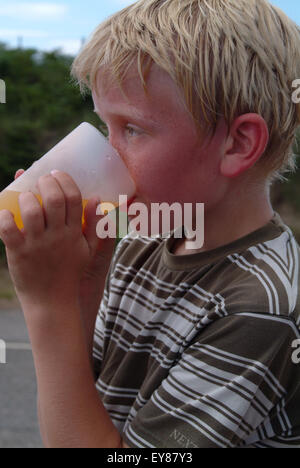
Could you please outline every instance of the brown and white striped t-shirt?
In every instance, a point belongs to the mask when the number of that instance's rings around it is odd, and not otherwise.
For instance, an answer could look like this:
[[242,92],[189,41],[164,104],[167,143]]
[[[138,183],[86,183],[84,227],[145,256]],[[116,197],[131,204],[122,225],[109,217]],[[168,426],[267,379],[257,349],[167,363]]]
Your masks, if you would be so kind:
[[300,364],[296,346],[300,337],[300,309],[298,288],[299,248],[291,231],[276,212],[273,219],[265,226],[231,243],[213,250],[189,255],[177,256],[172,254],[173,234],[168,239],[126,236],[119,243],[112,260],[96,324],[94,350],[96,385],[105,406],[129,447],[277,447],[300,446]]

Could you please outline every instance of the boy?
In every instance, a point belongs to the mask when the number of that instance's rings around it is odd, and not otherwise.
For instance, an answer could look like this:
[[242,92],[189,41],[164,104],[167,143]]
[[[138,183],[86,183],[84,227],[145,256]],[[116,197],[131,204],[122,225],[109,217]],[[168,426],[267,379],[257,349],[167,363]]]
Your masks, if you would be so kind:
[[[300,368],[294,360],[300,325],[298,283],[299,249],[291,231],[273,211],[269,196],[270,183],[295,165],[290,150],[299,122],[299,106],[292,102],[292,83],[300,74],[300,29],[282,13],[264,0],[142,0],[111,17],[99,27],[74,62],[72,72],[82,86],[91,87],[96,111],[108,127],[110,142],[119,152],[136,182],[138,199],[149,207],[153,202],[205,203],[205,242],[201,249],[189,252],[185,239],[177,239],[174,232],[166,239],[126,235],[120,242],[110,262],[114,242],[110,238],[99,244],[96,237],[96,200],[91,200],[86,209],[86,227],[81,230],[81,196],[73,181],[64,173],[56,172],[40,179],[39,185],[44,204],[43,211],[30,192],[19,197],[25,231],[18,231],[9,212],[0,212],[0,235],[6,245],[9,267],[24,313],[31,339],[37,376],[39,416],[45,446],[54,447],[277,447],[300,446]],[[95,327],[93,372],[89,365]]]

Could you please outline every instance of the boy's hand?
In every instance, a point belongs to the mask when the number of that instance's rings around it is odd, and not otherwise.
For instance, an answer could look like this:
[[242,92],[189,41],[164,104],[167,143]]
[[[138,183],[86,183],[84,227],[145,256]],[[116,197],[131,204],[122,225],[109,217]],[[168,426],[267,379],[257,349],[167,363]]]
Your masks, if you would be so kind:
[[[84,214],[84,221],[83,232],[87,240],[92,251],[92,254],[88,263],[83,273],[80,284],[79,295],[79,299],[82,312],[86,312],[98,310],[100,300],[102,296],[104,283],[111,261],[116,241],[115,239],[99,239],[96,235],[96,228],[98,221],[104,216],[96,216],[96,210],[100,200],[90,199],[85,207]],[[15,175],[15,180],[24,173],[24,169],[19,169]]]
[[[90,200],[85,210],[86,222],[82,231],[82,200],[81,193],[71,177],[67,173],[58,172],[40,178],[38,185],[43,202],[42,208],[36,197],[29,192],[20,195],[19,201],[24,228],[21,232],[17,227],[12,214],[6,210],[0,211],[0,236],[5,244],[9,269],[21,304],[52,303],[71,302],[80,299],[79,294],[83,280],[86,289],[86,277],[97,278],[96,267],[103,271],[103,265],[99,265],[99,251],[106,241],[98,239],[96,233],[96,225],[100,217],[95,215],[97,204],[96,200]],[[115,239],[108,239],[109,249],[112,253]],[[22,171],[17,171],[16,176],[21,175]]]

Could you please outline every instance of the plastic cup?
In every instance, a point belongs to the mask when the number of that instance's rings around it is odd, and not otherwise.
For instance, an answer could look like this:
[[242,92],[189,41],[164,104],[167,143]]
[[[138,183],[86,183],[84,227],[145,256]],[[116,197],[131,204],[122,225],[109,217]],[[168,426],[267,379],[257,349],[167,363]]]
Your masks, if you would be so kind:
[[102,209],[106,204],[112,204],[116,208],[119,204],[119,195],[126,195],[129,199],[134,196],[136,189],[133,181],[125,164],[115,149],[111,146],[106,138],[91,124],[83,122],[48,152],[36,162],[18,178],[0,193],[0,210],[9,209],[14,215],[16,224],[20,229],[23,227],[18,200],[19,194],[26,191],[32,191],[42,203],[37,184],[39,177],[48,174],[55,169],[68,173],[74,180],[82,194],[84,208],[88,200],[93,197],[101,199]]

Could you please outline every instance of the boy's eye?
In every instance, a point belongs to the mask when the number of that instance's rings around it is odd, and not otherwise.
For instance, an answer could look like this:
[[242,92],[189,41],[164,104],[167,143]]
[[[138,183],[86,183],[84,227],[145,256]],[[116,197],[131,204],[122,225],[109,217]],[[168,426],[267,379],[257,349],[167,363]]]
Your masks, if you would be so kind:
[[[124,129],[127,134],[131,137],[137,136],[142,133],[142,131],[136,127],[129,125],[127,125]],[[99,129],[104,136],[108,138],[109,132],[107,125],[103,122],[102,121],[99,125]]]
[[128,125],[125,129],[129,135],[130,136],[136,136],[140,134],[142,132],[139,129],[132,126]]

